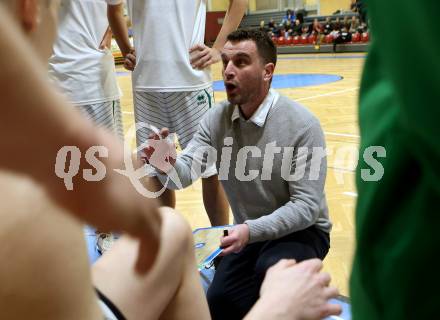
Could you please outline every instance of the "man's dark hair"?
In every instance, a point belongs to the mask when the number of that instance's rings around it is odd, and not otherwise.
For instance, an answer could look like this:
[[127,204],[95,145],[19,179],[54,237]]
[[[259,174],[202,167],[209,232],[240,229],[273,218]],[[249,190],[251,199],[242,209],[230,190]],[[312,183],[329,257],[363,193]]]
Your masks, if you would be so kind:
[[261,31],[258,29],[238,29],[228,35],[227,40],[233,42],[237,42],[249,40],[255,42],[258,52],[260,56],[263,60],[265,64],[272,63],[276,66],[277,58],[277,51],[276,47],[271,39],[266,32]]

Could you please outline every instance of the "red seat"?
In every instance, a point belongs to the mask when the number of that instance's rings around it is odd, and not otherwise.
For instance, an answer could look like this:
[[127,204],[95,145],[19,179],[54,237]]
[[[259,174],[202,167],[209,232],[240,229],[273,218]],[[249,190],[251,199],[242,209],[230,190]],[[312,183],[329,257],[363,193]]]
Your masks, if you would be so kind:
[[305,35],[304,35],[300,37],[300,43],[303,44],[307,44],[308,42],[308,37]]
[[369,40],[369,34],[368,32],[364,32],[363,34],[362,32],[361,41],[364,42],[368,42]]
[[310,35],[308,38],[308,42],[309,44],[313,44],[315,43],[317,38],[316,35]]
[[333,41],[333,36],[329,34],[325,36],[325,42],[328,43],[332,43]]
[[359,42],[361,41],[361,37],[360,33],[357,32],[353,34],[352,37],[352,42]]
[[273,43],[276,44],[277,44],[277,37],[274,36],[271,38]]
[[293,38],[289,36],[290,37],[287,37],[285,42],[286,42],[287,45],[289,45],[293,44]]
[[285,43],[285,38],[281,36],[282,37],[278,37],[278,41],[277,41],[279,45],[284,45]]
[[293,39],[293,43],[294,45],[298,45],[300,42],[300,37],[299,36],[295,36]]

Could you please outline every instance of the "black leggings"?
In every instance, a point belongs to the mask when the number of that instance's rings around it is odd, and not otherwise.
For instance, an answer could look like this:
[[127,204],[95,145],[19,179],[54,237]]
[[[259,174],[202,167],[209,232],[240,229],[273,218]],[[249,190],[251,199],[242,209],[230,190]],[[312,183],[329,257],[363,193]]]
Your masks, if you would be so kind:
[[330,240],[328,234],[314,227],[290,234],[279,239],[254,243],[247,245],[239,254],[231,254],[223,258],[218,266],[212,283],[208,291],[207,296],[211,315],[213,320],[222,319],[232,320],[237,319],[242,319],[252,307],[259,297],[259,291],[267,269],[282,259],[294,259],[299,262],[300,261],[312,258],[318,258],[322,260],[328,252]]
[[336,52],[336,45],[339,44],[350,42],[352,37],[350,33],[346,34],[348,35],[341,35],[335,39],[333,41],[333,52]]

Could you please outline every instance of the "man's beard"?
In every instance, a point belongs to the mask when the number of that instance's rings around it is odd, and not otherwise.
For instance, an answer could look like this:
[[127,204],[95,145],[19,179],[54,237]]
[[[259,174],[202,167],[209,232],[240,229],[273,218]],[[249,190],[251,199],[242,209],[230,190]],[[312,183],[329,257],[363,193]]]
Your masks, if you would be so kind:
[[233,95],[231,96],[227,95],[227,100],[232,104],[236,105],[240,105],[241,103],[241,95]]

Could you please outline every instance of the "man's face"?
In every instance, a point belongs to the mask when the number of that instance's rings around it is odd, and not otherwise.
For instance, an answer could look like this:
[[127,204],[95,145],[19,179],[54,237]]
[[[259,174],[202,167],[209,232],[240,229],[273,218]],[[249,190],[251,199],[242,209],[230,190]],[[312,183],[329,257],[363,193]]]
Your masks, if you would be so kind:
[[259,97],[263,92],[267,90],[268,81],[265,77],[266,73],[265,66],[258,53],[255,42],[250,40],[236,42],[227,42],[224,47],[221,54],[223,65],[223,76],[228,100],[231,104],[242,105],[252,102],[255,97]]

